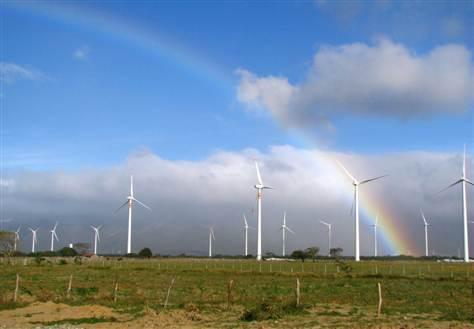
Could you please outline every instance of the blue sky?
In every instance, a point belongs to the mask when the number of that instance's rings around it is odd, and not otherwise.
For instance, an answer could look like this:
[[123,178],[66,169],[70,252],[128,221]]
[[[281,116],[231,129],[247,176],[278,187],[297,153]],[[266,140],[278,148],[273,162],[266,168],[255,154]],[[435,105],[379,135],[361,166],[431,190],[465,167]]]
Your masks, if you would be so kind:
[[[369,188],[364,195],[362,241],[371,241],[370,226],[378,209],[386,209],[385,228],[381,227],[381,243],[393,253],[404,251],[389,240],[390,227],[402,228],[413,253],[423,249],[420,241],[419,208],[423,206],[433,222],[433,239],[439,252],[455,254],[460,245],[459,194],[453,189],[439,200],[433,194],[460,176],[462,144],[473,154],[473,94],[474,78],[472,24],[474,9],[468,1],[315,1],[301,2],[227,2],[101,1],[88,2],[46,1],[4,1],[0,3],[1,29],[0,57],[2,164],[0,216],[15,219],[10,225],[36,225],[41,227],[44,246],[47,242],[44,230],[59,220],[63,246],[74,239],[89,239],[88,225],[104,224],[104,238],[120,227],[123,236],[109,239],[106,248],[116,250],[125,240],[125,215],[111,215],[128,191],[128,175],[135,174],[137,195],[155,210],[150,214],[137,209],[135,226],[144,235],[139,243],[173,252],[207,249],[206,233],[190,237],[186,247],[175,246],[178,236],[192,226],[214,224],[221,241],[232,240],[233,246],[219,246],[231,254],[240,248],[240,240],[235,236],[244,210],[253,221],[255,171],[252,160],[259,158],[265,179],[279,188],[267,200],[264,209],[268,249],[279,250],[279,236],[267,232],[278,232],[281,214],[287,209],[293,229],[302,233],[291,247],[307,247],[311,242],[324,245],[325,231],[315,226],[315,217],[333,221],[340,246],[351,253],[352,227],[348,225],[352,188],[330,158],[338,157],[360,178],[387,173],[392,177]],[[156,242],[157,226],[173,223],[165,240]],[[364,254],[370,254],[371,243],[362,246]],[[445,239],[448,228],[451,239]]]
[[[2,62],[16,64],[38,73],[34,79],[20,79],[3,85],[2,107],[4,115],[5,153],[12,157],[12,167],[23,169],[46,168],[70,168],[108,165],[122,160],[131,152],[148,149],[168,159],[200,159],[217,150],[237,150],[250,147],[264,150],[272,145],[286,144],[367,153],[420,149],[453,151],[472,138],[472,107],[460,114],[443,113],[406,120],[395,118],[362,117],[349,114],[333,118],[334,131],[329,134],[317,132],[318,137],[305,138],[297,129],[285,128],[266,113],[248,111],[235,97],[240,78],[234,72],[240,67],[259,75],[285,76],[292,84],[303,81],[316,51],[323,45],[335,46],[357,42],[370,44],[375,38],[382,36],[402,44],[412,51],[422,54],[441,44],[456,43],[473,50],[469,38],[469,24],[474,10],[465,2],[440,2],[409,6],[405,3],[377,2],[372,3],[276,2],[271,4],[246,2],[202,3],[140,2],[97,2],[85,4],[9,2],[1,7],[2,23]],[[447,32],[442,30],[443,21],[453,22],[453,28]],[[83,57],[79,58],[74,53],[83,51]]]

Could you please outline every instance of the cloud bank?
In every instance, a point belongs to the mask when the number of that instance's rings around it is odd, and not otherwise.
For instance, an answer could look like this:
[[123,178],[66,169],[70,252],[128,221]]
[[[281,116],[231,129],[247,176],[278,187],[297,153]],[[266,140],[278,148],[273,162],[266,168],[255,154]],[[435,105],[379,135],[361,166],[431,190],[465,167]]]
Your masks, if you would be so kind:
[[251,108],[263,109],[269,112],[283,125],[300,127],[317,125],[326,122],[335,116],[348,114],[405,119],[417,118],[442,113],[457,113],[466,111],[473,101],[474,79],[474,69],[470,51],[461,45],[450,44],[437,47],[425,54],[417,54],[401,44],[382,38],[373,45],[354,43],[335,47],[331,46],[323,46],[316,53],[306,78],[301,84],[291,84],[287,77],[273,76],[259,76],[242,68],[236,71],[240,78],[237,94],[238,100]]
[[[133,154],[122,164],[108,168],[68,172],[58,171],[23,171],[10,174],[4,178],[3,193],[3,218],[15,218],[7,227],[13,230],[22,225],[22,248],[27,251],[32,243],[27,227],[39,227],[39,247],[46,250],[49,246],[48,231],[58,220],[59,247],[78,241],[92,242],[93,232],[88,225],[104,225],[100,247],[100,252],[124,252],[126,246],[127,210],[113,213],[126,199],[129,189],[129,175],[134,174],[135,197],[153,208],[152,213],[139,207],[134,208],[133,227],[133,250],[137,251],[146,246],[159,253],[174,254],[182,253],[204,255],[207,251],[207,226],[215,225],[215,253],[242,254],[242,214],[246,213],[250,226],[256,226],[256,193],[253,185],[257,182],[253,159],[259,159],[264,182],[274,187],[272,191],[265,191],[263,203],[263,250],[281,253],[280,227],[284,210],[287,211],[287,225],[297,233],[288,237],[288,251],[318,245],[323,253],[327,252],[327,231],[318,221],[322,219],[334,224],[334,244],[343,247],[346,255],[353,253],[353,219],[349,213],[351,206],[352,186],[332,159],[339,158],[357,178],[363,179],[382,174],[391,174],[385,179],[362,186],[361,200],[371,199],[379,207],[393,213],[392,222],[404,232],[403,239],[413,241],[415,248],[411,250],[391,250],[381,247],[385,253],[403,251],[417,254],[423,250],[423,223],[418,213],[421,206],[432,223],[431,240],[437,253],[455,254],[462,245],[462,231],[460,207],[460,191],[458,186],[435,197],[435,192],[455,181],[460,176],[460,155],[422,152],[412,152],[373,156],[324,152],[300,149],[289,146],[274,146],[267,152],[248,149],[237,152],[219,152],[199,161],[170,161],[151,153]],[[361,253],[367,255],[372,253],[372,233],[369,217],[361,212]],[[250,252],[255,254],[256,242],[255,231],[250,231]],[[469,201],[474,192],[470,188]]]

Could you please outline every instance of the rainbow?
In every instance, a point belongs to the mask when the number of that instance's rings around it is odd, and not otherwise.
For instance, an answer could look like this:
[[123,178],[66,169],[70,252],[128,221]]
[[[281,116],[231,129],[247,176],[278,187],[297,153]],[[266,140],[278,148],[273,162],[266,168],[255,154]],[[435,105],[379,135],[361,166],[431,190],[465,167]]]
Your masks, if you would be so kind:
[[[14,10],[21,10],[29,13],[58,21],[63,24],[76,26],[83,29],[89,29],[95,33],[99,32],[108,37],[127,43],[131,46],[140,48],[153,54],[158,57],[169,61],[182,70],[214,83],[219,88],[233,88],[233,76],[232,71],[227,70],[208,60],[195,49],[189,49],[179,42],[156,31],[121,17],[113,16],[108,13],[82,5],[44,1],[38,2],[23,2],[8,3],[4,4]],[[367,225],[374,224],[377,214],[379,218],[379,238],[384,248],[384,254],[413,254],[418,252],[419,248],[408,239],[408,235],[404,228],[396,224],[396,216],[393,211],[374,195],[369,194],[368,189],[361,189],[361,223]],[[327,165],[334,168],[334,157],[327,153],[318,159],[327,162]],[[348,185],[348,199],[353,195],[349,184],[341,181],[341,186]]]

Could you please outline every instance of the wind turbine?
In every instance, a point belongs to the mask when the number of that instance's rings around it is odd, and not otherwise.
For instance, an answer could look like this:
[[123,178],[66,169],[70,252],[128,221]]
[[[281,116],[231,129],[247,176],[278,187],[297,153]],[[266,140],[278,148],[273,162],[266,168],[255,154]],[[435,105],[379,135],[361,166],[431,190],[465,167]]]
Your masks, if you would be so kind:
[[263,190],[266,189],[271,189],[271,187],[265,186],[263,183],[260,173],[259,167],[257,162],[255,162],[257,176],[258,182],[259,183],[254,186],[257,190],[257,204],[258,212],[257,210],[258,215],[257,226],[257,259],[259,262],[262,258],[262,206],[261,208]]
[[209,258],[213,257],[212,256],[212,240],[215,240],[215,237],[213,227],[211,227],[213,226],[209,227]]
[[37,242],[37,234],[38,228],[35,230],[34,230],[31,228],[28,229],[32,232],[32,251],[30,252],[34,253],[35,251],[35,245]]
[[151,211],[151,208],[146,205],[138,200],[134,197],[133,188],[133,176],[130,176],[131,181],[130,190],[130,194],[127,198],[127,200],[123,205],[119,207],[116,211],[117,212],[122,208],[127,205],[128,205],[129,210],[128,225],[128,230],[127,249],[127,254],[131,254],[131,241],[132,209],[133,204],[134,200],[136,202],[145,208]]
[[359,234],[359,191],[358,193],[359,186],[378,179],[388,176],[389,175],[384,175],[369,179],[361,181],[359,181],[351,175],[347,169],[338,161],[337,162],[338,164],[352,181],[352,185],[354,186],[354,196],[353,205],[355,205],[354,217],[355,223],[355,261],[360,261]]
[[474,185],[466,176],[466,148],[464,144],[464,152],[463,159],[462,174],[461,178],[444,189],[437,193],[440,193],[460,183],[462,184],[462,203],[463,219],[464,241],[464,261],[469,263],[469,253],[468,230],[467,208],[466,187],[466,183]]
[[286,255],[286,244],[285,246],[286,241],[285,230],[293,234],[295,234],[286,224],[286,210],[284,213],[283,219],[283,223],[280,228],[280,229],[282,232],[282,256],[285,257]]
[[14,251],[17,251],[17,243],[19,242],[20,238],[19,234],[20,230],[20,227],[18,227],[18,229],[13,233],[15,233],[14,244]]
[[328,228],[328,255],[330,255],[331,247],[331,238],[332,228],[332,224],[330,224],[324,221],[320,220],[320,223],[324,225]]
[[94,255],[97,255],[97,246],[99,240],[100,242],[100,236],[99,231],[102,226],[95,227],[91,225],[91,227],[94,231]]
[[244,223],[244,227],[242,231],[244,232],[244,253],[246,257],[248,254],[248,230],[249,228],[253,229],[254,228],[249,226],[247,221],[246,216],[247,215],[243,214]]
[[56,230],[58,223],[56,222],[52,230],[50,230],[51,236],[51,244],[50,251],[54,251],[54,239],[56,239],[56,241],[59,241],[56,233]]
[[432,225],[428,223],[422,210],[421,208],[420,211],[424,223],[425,241],[425,256],[428,257],[429,255],[428,250],[428,226],[430,226]]
[[377,213],[375,223],[371,225],[373,227],[374,233],[374,257],[376,257],[378,256],[378,252],[377,248],[378,244],[377,235],[378,219],[378,215]]

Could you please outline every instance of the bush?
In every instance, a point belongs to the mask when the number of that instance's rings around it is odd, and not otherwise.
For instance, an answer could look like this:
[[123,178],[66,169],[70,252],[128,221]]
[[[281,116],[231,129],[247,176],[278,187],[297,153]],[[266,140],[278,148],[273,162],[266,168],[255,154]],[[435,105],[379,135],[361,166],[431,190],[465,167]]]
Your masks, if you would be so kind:
[[143,248],[143,249],[139,251],[138,256],[144,258],[151,258],[153,255],[151,250],[149,249],[151,248]]
[[77,256],[78,253],[77,252],[75,249],[67,247],[65,247],[63,248],[57,252],[58,255],[64,257],[72,257]]

